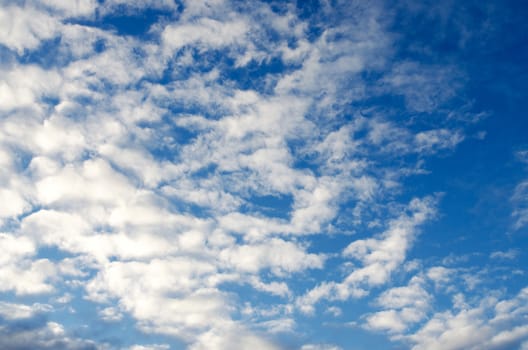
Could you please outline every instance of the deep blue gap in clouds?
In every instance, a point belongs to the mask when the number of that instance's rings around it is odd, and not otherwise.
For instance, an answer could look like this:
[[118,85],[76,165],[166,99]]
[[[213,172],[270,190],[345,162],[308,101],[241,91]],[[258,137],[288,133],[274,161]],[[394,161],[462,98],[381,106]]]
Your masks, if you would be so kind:
[[252,214],[263,215],[267,217],[283,219],[289,220],[290,216],[290,213],[292,209],[293,201],[293,195],[287,195],[276,194],[268,195],[256,195],[250,195],[240,209],[240,212],[244,214]]
[[[93,24],[97,24],[104,29],[114,30],[120,35],[127,35],[140,37],[142,39],[149,39],[148,32],[152,25],[161,20],[162,21],[166,20],[177,21],[179,14],[183,10],[183,6],[177,0],[178,8],[175,12],[168,10],[147,8],[139,10],[135,9],[130,6],[125,4],[119,5],[115,11],[111,14],[103,17],[99,14],[97,14],[97,21]],[[89,22],[82,24],[91,24]]]
[[272,57],[271,59],[260,62],[253,60],[246,65],[241,67],[236,67],[232,66],[227,68],[224,72],[223,77],[233,82],[236,86],[242,90],[253,90],[261,92],[267,92],[271,93],[275,84],[270,84],[265,80],[279,75],[286,74],[299,67],[292,65],[286,65],[280,57]]

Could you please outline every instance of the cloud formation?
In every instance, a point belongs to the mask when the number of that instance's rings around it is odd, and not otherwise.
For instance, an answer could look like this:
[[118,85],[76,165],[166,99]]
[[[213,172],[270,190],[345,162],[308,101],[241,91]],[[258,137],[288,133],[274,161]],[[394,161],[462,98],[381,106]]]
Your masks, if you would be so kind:
[[[0,347],[7,349],[286,349],[342,349],[319,335],[314,315],[331,318],[344,325],[351,316],[345,306],[358,301],[367,306],[354,318],[362,331],[387,333],[388,339],[422,349],[527,347],[525,288],[514,297],[499,296],[466,301],[458,286],[446,287],[454,279],[470,281],[467,270],[415,255],[414,245],[424,237],[432,239],[427,226],[441,217],[442,190],[412,185],[431,172],[426,162],[450,155],[466,142],[473,122],[455,115],[470,114],[467,101],[460,102],[468,76],[455,62],[419,60],[420,55],[403,55],[401,37],[394,30],[400,11],[381,1],[314,2],[313,6],[299,3],[208,1],[41,1],[9,2],[0,7],[0,248]],[[519,231],[528,221],[525,205],[528,185],[521,180],[512,194],[514,227]],[[497,248],[486,255],[495,261],[515,261],[519,250]],[[450,310],[436,309],[435,296],[442,293],[456,300]],[[128,335],[108,337],[100,324]]]

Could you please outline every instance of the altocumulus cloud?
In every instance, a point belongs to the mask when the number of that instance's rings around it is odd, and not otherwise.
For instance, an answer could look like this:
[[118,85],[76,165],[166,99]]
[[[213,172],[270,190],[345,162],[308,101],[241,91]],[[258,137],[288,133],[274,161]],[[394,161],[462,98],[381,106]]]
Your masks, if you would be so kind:
[[[527,290],[519,280],[523,277],[521,239],[500,247],[468,244],[459,250],[446,246],[441,230],[458,232],[463,221],[450,220],[450,204],[463,203],[468,211],[477,205],[450,197],[451,184],[442,179],[458,175],[445,169],[460,149],[485,142],[482,120],[494,114],[479,107],[471,90],[471,70],[453,53],[443,56],[447,44],[469,53],[483,36],[493,39],[499,29],[476,25],[473,6],[491,23],[496,19],[492,0],[488,6],[424,5],[414,1],[310,1],[304,2],[201,0],[178,1],[8,0],[0,4],[0,347],[4,349],[342,349],[403,346],[415,349],[528,349]],[[527,186],[521,171],[509,193],[511,211],[492,225],[525,238]],[[526,162],[526,152],[510,147],[510,156]],[[483,242],[471,231],[457,241]],[[341,336],[328,338],[328,328]],[[430,33],[424,23],[439,31]],[[422,33],[413,34],[415,24]]]

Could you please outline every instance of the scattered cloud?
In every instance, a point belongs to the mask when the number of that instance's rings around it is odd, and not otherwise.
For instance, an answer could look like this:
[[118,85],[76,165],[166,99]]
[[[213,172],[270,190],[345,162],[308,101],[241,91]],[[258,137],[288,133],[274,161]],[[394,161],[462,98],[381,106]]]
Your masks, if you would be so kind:
[[431,296],[423,287],[425,280],[421,277],[414,276],[409,282],[407,286],[391,288],[385,291],[378,297],[376,303],[379,306],[385,309],[367,316],[365,325],[367,329],[387,331],[391,333],[401,333],[409,329],[409,327],[425,319],[428,311],[431,307]]
[[[270,349],[335,350],[343,348],[313,334],[320,332],[316,315],[361,325],[361,332],[386,332],[391,341],[407,342],[416,349],[494,348],[527,347],[525,289],[513,297],[480,298],[466,294],[485,285],[484,271],[438,264],[442,258],[415,253],[420,239],[443,240],[428,226],[443,215],[443,181],[425,180],[428,162],[456,151],[460,144],[472,141],[469,118],[475,123],[485,114],[473,111],[462,97],[469,74],[453,60],[421,60],[419,54],[405,55],[399,46],[404,39],[394,27],[402,14],[384,1],[316,2],[149,1],[30,0],[22,2],[8,1],[0,10],[0,322],[0,349],[171,349],[171,338],[189,349]],[[520,180],[512,195],[514,228],[520,230],[528,221],[528,182]],[[497,265],[519,257],[521,248],[502,248],[488,255]],[[435,295],[445,293],[455,306],[445,311],[436,309]],[[120,333],[106,341],[96,324]],[[365,304],[357,315],[350,315],[348,302]],[[493,136],[489,130],[476,133],[482,143]],[[515,156],[524,163],[526,151],[518,151]]]
[[515,206],[515,210],[513,211],[512,215],[515,221],[514,226],[517,230],[524,226],[528,223],[528,181],[523,181],[515,187],[513,195],[511,200]]
[[516,258],[517,258],[520,253],[521,252],[517,249],[510,249],[506,251],[495,251],[490,254],[491,259],[501,259],[512,260]]
[[497,300],[493,298],[482,298],[475,307],[464,308],[458,312],[447,311],[433,315],[429,321],[408,339],[414,344],[412,349],[458,349],[462,348],[469,349],[510,349],[519,348],[528,336],[528,327],[522,325],[520,321],[526,317],[527,310],[525,306],[526,290],[522,289],[514,298]]

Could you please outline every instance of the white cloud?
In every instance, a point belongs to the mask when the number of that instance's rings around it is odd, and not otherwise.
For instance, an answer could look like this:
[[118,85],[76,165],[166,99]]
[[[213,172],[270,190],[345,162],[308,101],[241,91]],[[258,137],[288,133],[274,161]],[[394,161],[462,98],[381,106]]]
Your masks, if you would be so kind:
[[0,188],[0,223],[2,218],[6,218],[15,217],[23,213],[31,208],[31,205],[18,193],[10,189]]
[[524,326],[528,311],[526,306],[527,290],[523,289],[514,297],[510,299],[498,300],[491,298],[482,298],[477,305],[471,308],[464,308],[457,313],[449,311],[437,313],[423,326],[415,333],[409,336],[408,340],[415,344],[411,348],[415,350],[426,349],[430,350],[439,349],[447,350],[456,349],[507,349],[519,348],[528,337],[528,327]]
[[427,312],[430,308],[431,296],[423,287],[424,282],[423,278],[414,276],[410,281],[408,285],[403,287],[397,287],[386,290],[376,299],[376,304],[385,309],[366,316],[365,328],[373,330],[380,330],[387,331],[391,333],[401,333],[407,330],[411,326],[423,320],[426,316]]
[[408,207],[411,215],[403,215],[397,219],[390,222],[388,230],[381,235],[379,239],[358,240],[353,242],[346,247],[343,252],[344,256],[354,258],[362,262],[364,267],[354,271],[346,278],[345,282],[351,284],[355,284],[359,282],[365,282],[366,284],[375,285],[383,283],[389,278],[391,272],[402,264],[405,259],[405,255],[410,248],[417,233],[418,226],[432,218],[435,213],[434,202],[434,198],[426,198],[422,200],[416,199],[411,201]]
[[[236,291],[240,285],[292,302],[308,313],[319,299],[343,300],[364,296],[385,283],[403,264],[421,225],[434,216],[434,199],[413,199],[400,216],[388,221],[382,214],[395,196],[384,191],[396,188],[405,171],[378,163],[375,156],[399,157],[401,153],[424,156],[442,149],[453,149],[463,138],[463,132],[442,127],[416,133],[379,112],[373,117],[350,113],[346,106],[371,94],[361,74],[367,70],[383,72],[393,45],[379,18],[383,14],[378,4],[343,6],[347,20],[336,19],[315,38],[309,38],[308,24],[289,7],[279,14],[266,4],[248,4],[244,16],[227,1],[187,1],[178,15],[174,1],[43,1],[22,7],[7,6],[0,10],[0,43],[19,54],[38,48],[44,40],[61,37],[52,65],[6,64],[0,68],[0,168],[0,220],[1,229],[0,290],[18,295],[58,292],[50,299],[64,304],[76,301],[66,289],[78,287],[82,296],[95,303],[101,320],[118,323],[125,315],[135,319],[140,331],[176,336],[189,344],[189,349],[280,349],[267,335],[294,331],[296,324],[291,304],[265,305],[242,321],[233,321],[249,297]],[[427,69],[411,64],[395,66],[387,82],[407,97],[409,108],[426,112],[450,98],[451,68]],[[423,318],[428,299],[419,282],[383,292],[376,303],[385,309],[366,318],[371,328],[400,332]],[[166,10],[171,14],[149,28],[148,38],[137,38],[67,20],[72,17],[108,16],[122,9],[127,16],[148,8]],[[356,239],[340,252],[321,253],[315,239],[339,231],[333,227],[350,215],[341,204],[355,204],[355,222],[362,223],[364,212],[377,216],[371,221],[387,227],[378,236]],[[11,347],[54,348],[60,345],[68,349],[95,348],[96,344],[69,337],[61,325],[50,322],[35,330],[14,334]],[[280,57],[292,67],[249,82],[265,88],[239,87],[208,54],[219,49],[235,70],[250,63],[267,64]],[[299,297],[293,279],[323,268],[328,258],[335,258],[348,274],[339,282],[323,282],[314,288],[312,279],[306,278],[308,293]],[[27,319],[42,311],[37,305],[0,304],[0,309]],[[254,198],[272,198],[285,202],[278,216],[268,215]],[[332,345],[306,344],[302,350],[340,349]],[[42,248],[59,249],[57,254],[44,259],[38,255]],[[130,350],[169,348],[165,344],[137,345]],[[345,309],[330,306],[327,311],[337,316]],[[501,336],[511,338],[523,329]]]
[[432,197],[423,199],[413,199],[408,206],[409,214],[403,214],[399,217],[389,222],[388,229],[377,238],[371,238],[363,240],[357,240],[349,244],[343,251],[343,255],[358,260],[362,266],[356,268],[341,282],[324,282],[308,292],[297,300],[297,304],[303,312],[313,312],[313,305],[321,299],[340,300],[345,300],[351,297],[361,297],[366,295],[370,287],[382,285],[388,281],[392,273],[402,265],[418,231],[418,227],[434,216],[435,212],[435,201]]
[[444,129],[436,129],[438,130],[433,130],[421,132],[415,135],[415,140],[417,151],[421,153],[426,152],[432,152],[437,149],[447,149],[451,150],[455,148],[459,143],[463,141],[464,137],[460,131],[455,131]]
[[513,260],[519,256],[520,252],[518,249],[510,249],[506,251],[495,251],[490,254],[490,258],[495,259],[500,259]]
[[[38,11],[33,7],[27,6],[23,8],[15,6],[3,6],[0,10],[0,43],[15,51],[20,55],[27,49],[35,49],[40,45],[41,41],[52,38],[57,35],[60,27],[60,22],[45,12]],[[3,97],[0,100],[5,100]]]
[[268,334],[286,333],[290,333],[294,332],[295,327],[297,323],[291,318],[282,318],[278,319],[275,319],[263,322],[258,325],[265,329]]
[[290,296],[291,292],[288,286],[285,282],[275,282],[265,283],[256,277],[252,277],[250,280],[250,284],[257,290],[269,293],[273,295],[283,296]]
[[278,275],[300,271],[309,268],[321,268],[324,262],[324,258],[315,254],[306,253],[303,248],[294,243],[274,238],[264,243],[249,245],[241,245],[223,250],[219,255],[220,259],[226,262],[230,266],[237,270],[247,272],[259,272],[259,270],[269,268],[274,273]]
[[455,96],[461,85],[462,74],[455,67],[443,66],[430,66],[424,65],[414,62],[397,63],[392,69],[392,73],[384,79],[394,88],[396,92],[402,94],[405,98],[405,102],[410,109],[419,112],[432,113],[440,108],[447,102]]
[[[62,79],[59,73],[52,69],[45,70],[35,65],[23,65],[25,66],[1,67],[2,76],[0,83],[0,110],[9,111],[18,108],[33,108],[37,110],[41,110],[41,99],[44,97],[53,97],[57,95],[57,92],[61,85]],[[7,133],[6,123],[3,121],[3,133]]]
[[212,49],[216,49],[232,45],[236,45],[244,40],[245,33],[249,30],[248,25],[242,20],[234,20],[230,22],[221,22],[214,19],[206,18],[202,18],[191,24],[168,26],[163,30],[162,37],[164,43],[169,50],[177,50],[192,43],[194,48],[205,50]]
[[523,181],[517,185],[515,189],[512,197],[512,201],[515,206],[515,209],[512,215],[515,219],[514,228],[519,229],[527,224],[528,224],[528,181]]
[[109,322],[115,322],[120,321],[123,317],[123,315],[117,308],[113,307],[106,307],[106,308],[99,310],[98,313],[102,320]]
[[170,346],[166,344],[151,344],[147,345],[134,345],[127,349],[130,350],[165,350],[170,349]]
[[0,302],[0,316],[5,319],[10,320],[26,319],[34,317],[36,314],[48,312],[52,310],[52,306],[45,304],[40,304],[36,303],[32,305],[19,304],[3,302]]
[[3,253],[0,259],[0,291],[13,291],[17,294],[36,294],[50,292],[54,289],[53,285],[49,283],[49,279],[55,276],[56,272],[56,268],[53,263],[46,259],[38,259],[32,260],[31,256],[35,254],[36,250],[35,242],[25,237],[19,237],[4,233],[0,233],[0,244],[3,249]]
[[201,335],[194,344],[189,347],[189,350],[212,350],[233,349],[237,348],[246,349],[255,348],[253,349],[272,350],[279,350],[280,347],[267,340],[263,337],[253,334],[241,327],[227,322],[218,328],[215,328]]
[[121,202],[131,200],[135,194],[135,190],[126,177],[112,169],[108,163],[100,159],[86,160],[79,167],[67,166],[57,173],[43,178],[35,184],[38,198],[40,202],[47,205],[64,202],[72,202],[103,203],[116,206]]
[[326,344],[306,344],[302,346],[300,350],[342,350],[342,348],[334,345]]
[[441,266],[436,266],[428,269],[427,273],[426,273],[428,278],[432,280],[437,286],[445,286],[451,281],[454,270],[452,269]]
[[20,260],[13,264],[11,264],[0,266],[0,291],[13,291],[18,295],[37,294],[48,293],[54,291],[54,286],[50,283],[52,278],[56,276],[57,271],[55,265],[47,259],[40,259],[36,260]]

